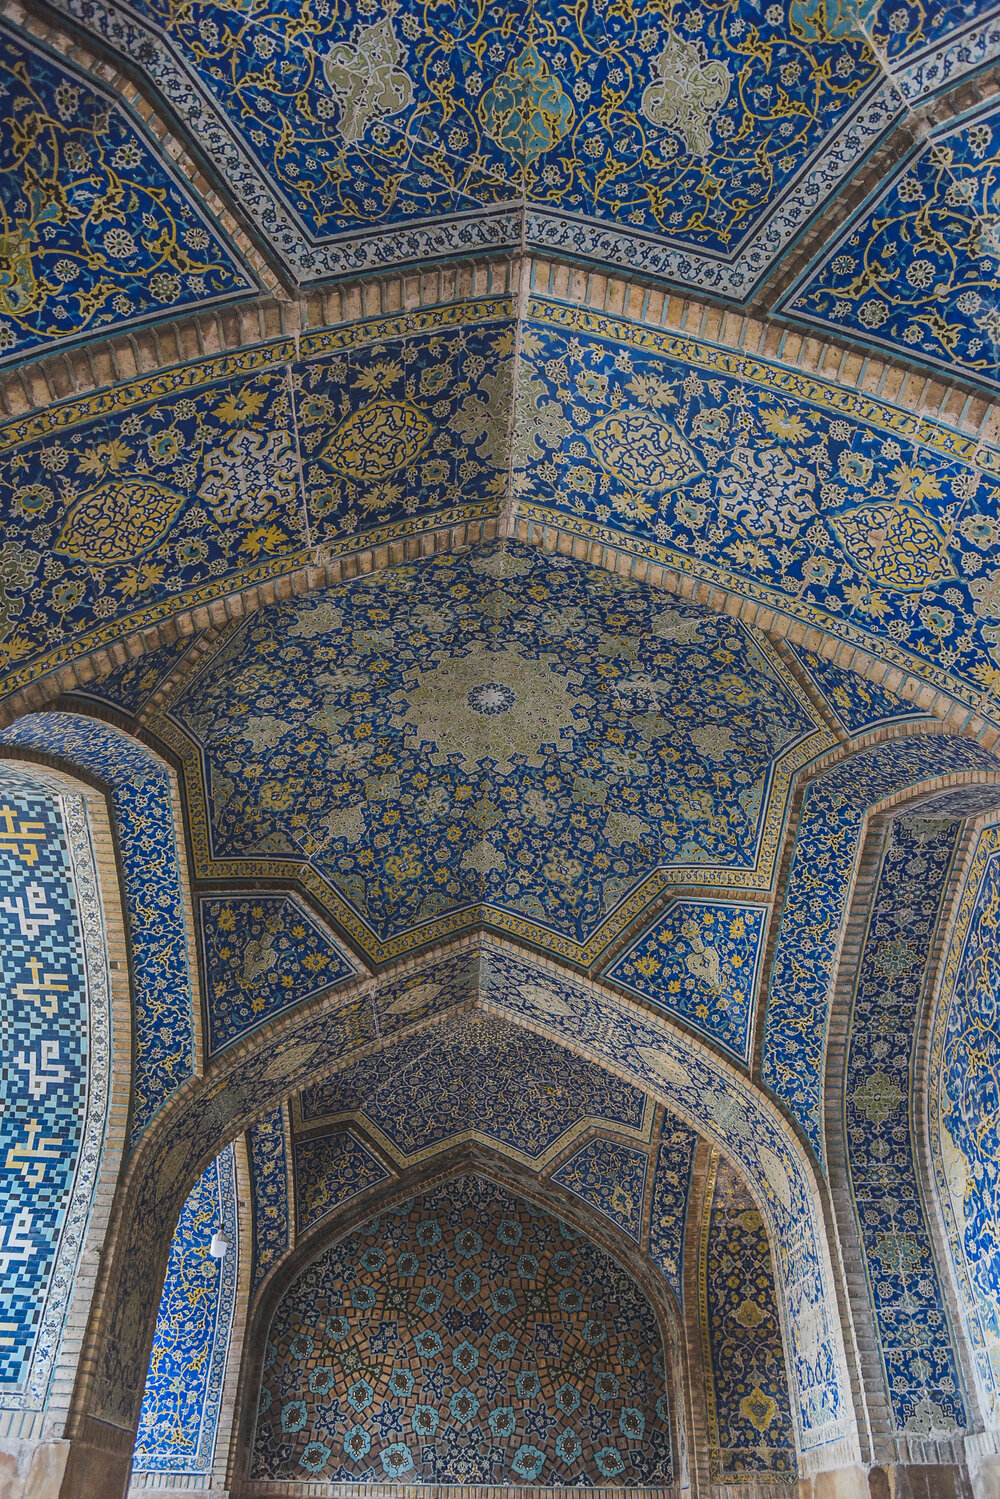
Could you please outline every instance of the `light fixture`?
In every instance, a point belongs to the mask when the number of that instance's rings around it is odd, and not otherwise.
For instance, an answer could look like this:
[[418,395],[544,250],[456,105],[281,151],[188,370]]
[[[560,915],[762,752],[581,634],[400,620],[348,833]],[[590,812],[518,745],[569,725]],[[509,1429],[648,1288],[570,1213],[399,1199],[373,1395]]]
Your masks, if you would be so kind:
[[211,1257],[221,1260],[225,1257],[228,1249],[228,1240],[223,1230],[219,1229],[213,1233],[209,1251]]

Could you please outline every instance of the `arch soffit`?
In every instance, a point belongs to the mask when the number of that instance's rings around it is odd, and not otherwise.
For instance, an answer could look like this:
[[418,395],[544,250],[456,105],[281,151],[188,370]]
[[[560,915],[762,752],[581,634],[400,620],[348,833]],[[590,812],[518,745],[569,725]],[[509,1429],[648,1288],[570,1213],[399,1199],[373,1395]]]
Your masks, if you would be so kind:
[[[783,1329],[789,1353],[801,1448],[841,1453],[846,1462],[857,1449],[857,1436],[822,1197],[815,1167],[789,1123],[765,1095],[729,1064],[663,1019],[594,982],[565,978],[556,963],[532,959],[509,944],[472,940],[448,949],[444,959],[479,951],[491,962],[497,998],[478,1001],[484,1008],[526,1026],[632,1082],[718,1146],[744,1174],[776,1245]],[[257,1116],[322,1074],[384,1043],[387,1035],[412,1034],[424,1021],[396,1024],[383,1003],[395,992],[385,978],[378,984],[369,978],[269,1025],[212,1064],[207,1077],[184,1084],[154,1122],[136,1152],[127,1187],[126,1229],[117,1248],[118,1295],[106,1325],[97,1331],[101,1346],[97,1361],[121,1371],[123,1358],[134,1362],[137,1383],[145,1373],[141,1343],[153,1330],[139,1325],[149,1312],[131,1300],[148,1296],[143,1277],[162,1273],[158,1241],[174,1218],[177,1204],[209,1160]],[[402,963],[390,977],[406,988],[429,967],[427,961]],[[126,1379],[118,1410],[119,1419],[133,1420]],[[536,991],[510,998],[516,983]],[[437,1016],[456,1012],[462,1001]]]

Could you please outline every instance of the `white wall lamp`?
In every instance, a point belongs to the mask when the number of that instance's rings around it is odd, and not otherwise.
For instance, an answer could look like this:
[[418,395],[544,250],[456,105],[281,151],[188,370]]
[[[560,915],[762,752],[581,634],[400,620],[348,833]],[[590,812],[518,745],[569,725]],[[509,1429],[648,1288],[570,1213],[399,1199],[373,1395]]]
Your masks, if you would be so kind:
[[224,1258],[228,1249],[228,1240],[223,1230],[219,1229],[213,1233],[209,1251],[211,1257],[220,1260]]

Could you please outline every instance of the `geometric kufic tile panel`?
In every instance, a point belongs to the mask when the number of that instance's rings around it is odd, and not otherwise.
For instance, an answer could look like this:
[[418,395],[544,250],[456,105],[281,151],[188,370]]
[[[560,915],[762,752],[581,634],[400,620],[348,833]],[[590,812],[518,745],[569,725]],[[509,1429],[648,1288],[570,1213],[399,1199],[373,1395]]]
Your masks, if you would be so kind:
[[45,712],[22,717],[0,734],[0,743],[34,748],[91,772],[107,785],[121,852],[126,921],[131,944],[134,974],[132,1123],[131,1146],[164,1101],[193,1070],[194,1040],[188,945],[169,778],[162,764],[139,742],[107,724],[77,714]]
[[959,1293],[963,1324],[971,1345],[983,1406],[994,1422],[1000,1417],[1000,1149],[997,1142],[997,1122],[1000,1118],[1000,1042],[997,1019],[1000,1002],[1000,826],[991,825],[981,832],[961,896],[933,1023],[930,1063],[930,1105],[931,1144],[939,1198],[946,1225],[949,1254]]
[[656,1150],[650,1216],[648,1253],[667,1280],[679,1303],[683,1306],[683,1274],[685,1233],[690,1183],[698,1137],[689,1127],[671,1115],[666,1113],[661,1130],[659,1144]]
[[208,1007],[208,1051],[210,1055],[292,1006],[356,975],[357,968],[295,898],[278,895],[200,897],[199,904],[200,931],[205,964]]
[[350,1130],[341,1130],[328,1135],[295,1141],[293,1145],[297,1232],[301,1234],[320,1219],[370,1187],[388,1178],[390,1173]]
[[674,901],[604,974],[695,1028],[712,1041],[746,1063],[752,1036],[755,988],[768,914],[766,906],[700,901]]
[[181,187],[165,153],[157,152],[137,121],[122,106],[22,32],[0,32],[0,211],[5,227],[5,277],[0,314],[0,361],[44,352],[54,344],[182,313],[255,289],[188,184]]
[[611,1220],[638,1244],[640,1239],[648,1158],[645,1152],[599,1136],[586,1143],[554,1173],[551,1179]]
[[739,1174],[715,1154],[709,1173],[700,1241],[699,1296],[711,1477],[714,1483],[779,1483],[795,1478],[796,1456],[785,1363],[767,1231],[758,1210]]
[[83,799],[45,789],[47,783],[4,763],[0,770],[0,957],[3,1108],[0,1123],[0,1409],[38,1409],[45,1405],[102,1155],[111,1068],[109,994],[106,941]]
[[272,1110],[253,1123],[246,1132],[252,1197],[253,1251],[251,1274],[251,1297],[272,1267],[290,1247],[292,1240],[291,1207],[291,1166],[285,1127],[286,1111],[283,1105]]
[[[171,1245],[135,1445],[134,1470],[194,1474],[208,1473],[212,1467],[234,1312],[239,1265],[235,1164],[233,1147],[228,1145],[197,1182],[183,1206]],[[209,1256],[210,1238],[221,1226],[230,1244],[222,1260]]]
[[844,1105],[850,1186],[889,1400],[897,1431],[921,1437],[949,1436],[967,1425],[961,1373],[952,1342],[946,1303],[937,1269],[930,1227],[923,1205],[910,1117],[919,1013],[932,944],[962,823],[928,816],[922,806],[891,823],[856,978],[844,1078]]
[[821,1083],[830,994],[839,937],[866,808],[925,779],[963,771],[998,771],[999,761],[974,741],[949,735],[929,735],[891,741],[846,760],[808,787],[802,809],[771,968],[763,1046],[762,1077],[801,1126],[822,1165]]
[[844,730],[851,735],[861,734],[883,724],[912,719],[928,719],[932,717],[879,684],[869,680],[850,670],[841,667],[798,644],[788,642],[788,647]]
[[494,1184],[472,1175],[451,1180],[383,1214],[321,1253],[289,1284],[274,1313],[267,1341],[251,1469],[251,1477],[362,1483],[618,1486],[669,1484],[672,1468],[663,1351],[655,1312],[635,1281],[585,1236]]

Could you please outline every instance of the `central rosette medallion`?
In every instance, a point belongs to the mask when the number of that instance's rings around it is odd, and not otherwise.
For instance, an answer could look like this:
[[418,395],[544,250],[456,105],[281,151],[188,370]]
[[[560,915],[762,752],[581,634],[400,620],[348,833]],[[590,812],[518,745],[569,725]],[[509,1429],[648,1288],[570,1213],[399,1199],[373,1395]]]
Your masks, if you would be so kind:
[[564,753],[572,748],[575,734],[588,732],[590,725],[581,710],[592,707],[592,700],[578,692],[579,674],[567,671],[555,656],[530,658],[507,646],[496,648],[477,643],[466,655],[457,658],[437,651],[430,665],[417,671],[414,687],[396,695],[401,716],[397,719],[413,746],[433,746],[431,761],[443,764],[451,755],[460,754],[466,771],[473,772],[483,760],[493,760],[498,774],[506,775],[513,769],[512,756],[521,756],[528,765],[542,767],[549,752]]

